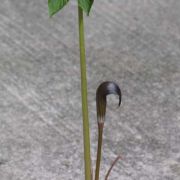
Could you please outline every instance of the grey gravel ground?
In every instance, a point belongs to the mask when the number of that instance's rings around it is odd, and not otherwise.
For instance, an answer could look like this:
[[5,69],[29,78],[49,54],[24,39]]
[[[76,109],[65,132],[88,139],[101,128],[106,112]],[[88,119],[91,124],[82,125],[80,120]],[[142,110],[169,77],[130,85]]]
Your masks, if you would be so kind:
[[[97,134],[95,104],[95,91],[100,82],[107,80],[114,80],[121,86],[123,97],[121,109],[117,109],[117,98],[109,97],[104,139],[103,164],[101,170],[102,180],[105,173],[116,156],[120,154],[123,158],[113,170],[109,180],[180,180],[180,174],[180,0],[96,0],[90,16],[86,19],[86,37],[90,119],[91,127],[91,137],[93,164],[95,160]],[[71,1],[69,5],[53,18],[48,18],[47,4],[46,0],[5,0],[0,3],[0,142],[0,180],[83,180],[83,154],[80,85],[77,18],[77,10],[76,1]]]

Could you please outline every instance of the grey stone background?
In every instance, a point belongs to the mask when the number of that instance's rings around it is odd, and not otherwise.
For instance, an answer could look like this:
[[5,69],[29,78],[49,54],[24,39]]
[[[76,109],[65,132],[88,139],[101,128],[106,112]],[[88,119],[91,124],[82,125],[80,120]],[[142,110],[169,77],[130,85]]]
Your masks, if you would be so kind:
[[[88,82],[92,153],[93,165],[95,161],[97,137],[95,93],[97,87],[103,80],[113,80],[121,86],[123,97],[121,109],[117,109],[117,98],[109,96],[108,101],[107,120],[105,126],[103,158],[101,171],[102,179],[116,156],[120,154],[123,159],[115,166],[109,179],[114,180],[180,180],[180,174],[180,0],[96,0],[92,9],[90,17],[85,18],[86,24],[86,35]],[[77,12],[76,1],[72,1],[57,15],[49,20],[46,0],[5,0],[0,2],[0,180],[83,180],[83,154],[81,108],[79,61],[78,43]]]

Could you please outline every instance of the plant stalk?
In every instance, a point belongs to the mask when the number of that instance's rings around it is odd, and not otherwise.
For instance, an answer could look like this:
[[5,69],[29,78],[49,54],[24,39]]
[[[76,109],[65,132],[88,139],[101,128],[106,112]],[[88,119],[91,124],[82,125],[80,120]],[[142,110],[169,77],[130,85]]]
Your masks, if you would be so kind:
[[105,177],[105,180],[108,180],[109,174],[110,176],[111,171],[115,165],[118,161],[118,160],[122,158],[119,156],[113,161],[113,162],[107,173]]
[[82,103],[82,107],[83,125],[83,129],[84,147],[84,154],[85,172],[85,180],[92,180],[91,167],[91,160],[90,147],[90,143],[89,126],[89,122],[88,107],[87,88],[86,68],[86,62],[85,47],[84,28],[83,15],[83,11],[79,5],[78,4],[78,9],[79,27],[79,39],[80,55],[80,59],[81,77],[81,89]]
[[103,136],[103,131],[104,123],[100,122],[102,123],[98,123],[98,143],[97,154],[96,165],[95,176],[95,180],[99,180],[100,167],[101,159],[102,146]]

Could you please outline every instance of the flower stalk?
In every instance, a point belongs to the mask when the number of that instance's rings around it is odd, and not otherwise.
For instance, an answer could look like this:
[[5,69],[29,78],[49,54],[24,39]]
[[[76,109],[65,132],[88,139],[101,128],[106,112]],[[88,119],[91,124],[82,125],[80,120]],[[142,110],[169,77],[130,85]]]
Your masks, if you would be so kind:
[[100,167],[101,159],[102,146],[103,136],[103,131],[104,123],[98,123],[98,140],[97,155],[96,165],[95,176],[95,180],[99,180]]
[[[121,91],[119,87],[116,83],[108,81],[107,82],[103,82],[98,88],[96,93],[96,97],[97,115],[98,133],[98,143],[97,154],[96,165],[95,176],[95,180],[99,180],[100,169],[101,159],[102,150],[103,136],[104,122],[105,124],[106,107],[107,101],[106,99],[107,95],[114,94],[119,96],[119,107],[121,103]],[[112,168],[111,167],[106,176],[106,180],[107,179],[110,173]],[[116,162],[111,166],[113,167]]]

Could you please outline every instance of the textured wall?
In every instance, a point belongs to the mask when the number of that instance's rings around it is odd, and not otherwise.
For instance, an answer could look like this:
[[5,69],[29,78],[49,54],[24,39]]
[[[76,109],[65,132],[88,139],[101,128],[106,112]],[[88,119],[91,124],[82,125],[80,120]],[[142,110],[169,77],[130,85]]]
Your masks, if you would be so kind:
[[[121,109],[116,108],[117,98],[109,97],[104,139],[103,163],[101,171],[102,178],[116,156],[120,154],[123,158],[114,168],[109,180],[179,180],[180,174],[180,0],[96,0],[90,16],[86,19],[86,37],[90,116],[93,164],[95,159],[97,134],[95,104],[95,91],[100,82],[107,80],[114,80],[121,86],[123,97]],[[80,82],[78,45],[77,12],[76,1],[73,1],[54,18],[48,19],[47,1],[43,0],[5,0],[0,3],[0,180],[83,180],[83,157]]]

